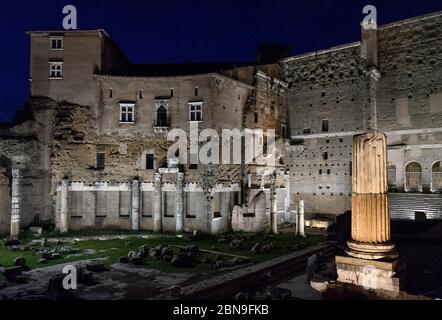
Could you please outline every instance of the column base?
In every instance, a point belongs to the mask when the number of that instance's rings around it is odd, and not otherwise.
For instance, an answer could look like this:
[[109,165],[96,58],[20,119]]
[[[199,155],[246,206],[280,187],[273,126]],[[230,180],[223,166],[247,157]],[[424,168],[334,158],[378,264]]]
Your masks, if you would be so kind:
[[339,282],[357,285],[366,289],[383,290],[390,292],[399,293],[401,285],[403,281],[399,278],[398,274],[400,270],[400,260],[396,259],[391,261],[379,261],[360,259],[350,257],[336,256],[336,262],[338,278]]
[[378,244],[362,243],[351,240],[347,242],[347,248],[346,252],[349,256],[360,259],[371,260],[393,260],[398,258],[399,256],[393,243]]

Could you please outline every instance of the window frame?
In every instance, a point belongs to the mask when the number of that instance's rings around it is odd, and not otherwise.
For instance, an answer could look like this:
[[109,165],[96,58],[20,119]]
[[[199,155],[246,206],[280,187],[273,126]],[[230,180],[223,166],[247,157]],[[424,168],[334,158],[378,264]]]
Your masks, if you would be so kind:
[[[49,79],[54,80],[64,79],[63,78],[63,66],[64,62],[60,61],[49,61]],[[53,70],[53,66],[60,67],[58,70]],[[52,73],[55,72],[55,74]],[[58,73],[59,71],[59,75]]]
[[[203,121],[203,102],[189,102],[188,105],[189,118],[189,122],[194,122],[198,123]],[[192,120],[192,114],[195,114],[195,119],[197,120]],[[199,110],[195,109],[196,110],[192,110],[192,107],[198,108],[199,106]],[[199,120],[196,119],[198,119],[197,115],[199,114],[200,115]]]
[[[50,42],[49,47],[50,45],[50,50],[58,51],[63,50],[64,50],[64,37],[62,36],[51,36],[50,38]],[[57,45],[59,40],[61,45],[60,47],[57,46],[53,47],[53,45],[54,41]]]
[[[134,124],[135,122],[135,103],[119,103],[119,123],[122,124]],[[128,121],[128,115],[131,114],[132,116],[132,121]],[[123,113],[126,115],[126,119],[124,122],[123,119]],[[132,108],[132,111],[129,111],[128,108]],[[126,108],[126,110],[124,112],[122,108]]]
[[[155,170],[155,157],[154,153],[146,153],[145,156],[145,169],[148,170]],[[151,168],[149,167],[148,166],[149,163],[148,160],[149,157],[153,157],[151,159],[152,163],[152,167]]]

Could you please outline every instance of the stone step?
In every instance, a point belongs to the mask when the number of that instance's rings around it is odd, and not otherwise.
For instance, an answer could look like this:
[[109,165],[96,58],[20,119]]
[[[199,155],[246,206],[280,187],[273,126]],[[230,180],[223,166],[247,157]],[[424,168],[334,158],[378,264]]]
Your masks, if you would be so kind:
[[399,220],[415,220],[415,212],[424,212],[426,216],[426,219],[442,219],[442,194],[422,194],[400,193],[390,193],[390,204],[391,218]]

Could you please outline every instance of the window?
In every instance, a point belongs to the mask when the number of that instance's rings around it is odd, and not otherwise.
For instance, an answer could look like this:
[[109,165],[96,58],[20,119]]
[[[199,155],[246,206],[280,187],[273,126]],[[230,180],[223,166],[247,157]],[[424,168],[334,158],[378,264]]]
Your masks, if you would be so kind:
[[63,37],[51,37],[50,40],[50,49],[53,50],[62,50],[63,48]]
[[105,166],[105,153],[103,152],[97,152],[96,159],[96,166],[97,170],[104,170]]
[[283,139],[286,139],[287,138],[287,134],[286,125],[281,125],[281,135]]
[[195,170],[198,169],[198,165],[197,164],[193,164],[191,163],[189,167],[191,170]]
[[168,113],[166,108],[162,105],[158,108],[157,113],[157,118],[156,127],[168,127],[167,118],[168,120]]
[[304,129],[303,130],[303,134],[311,134],[311,128],[306,128]]
[[324,119],[323,121],[322,119],[322,132],[328,132],[329,130],[329,121],[328,119]]
[[146,154],[146,170],[153,170],[154,168],[154,155],[152,154]]
[[123,123],[134,123],[134,115],[135,117],[134,111],[135,105],[133,104],[120,104],[120,122]]
[[62,68],[63,66],[63,62],[50,62],[49,65],[49,77],[52,79],[61,79],[63,76],[63,72]]
[[254,122],[257,123],[258,123],[259,118],[258,120],[258,114],[256,111],[254,114]]
[[328,152],[323,152],[322,155],[323,160],[328,160]]
[[173,98],[174,96],[174,89],[172,88],[170,92],[170,97]]
[[195,93],[194,91],[196,97],[197,95],[198,97],[198,87],[195,87]]
[[197,122],[202,121],[202,103],[198,102],[200,103],[189,103],[189,121],[193,122]]

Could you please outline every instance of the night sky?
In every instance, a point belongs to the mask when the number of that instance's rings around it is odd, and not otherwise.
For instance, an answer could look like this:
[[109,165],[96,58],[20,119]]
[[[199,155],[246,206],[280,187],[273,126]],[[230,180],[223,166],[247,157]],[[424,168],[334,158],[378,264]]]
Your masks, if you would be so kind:
[[360,22],[363,18],[362,9],[367,4],[375,5],[378,10],[378,24],[383,24],[432,12],[442,9],[442,0],[373,1],[345,0],[284,0],[249,0],[160,0],[156,1],[126,0],[122,1],[100,0],[76,1],[44,1],[0,0],[0,38],[2,45],[0,52],[0,122],[11,121],[17,109],[22,108],[28,96],[29,60],[29,40],[26,31],[62,29],[62,9],[64,5],[71,4],[76,6],[78,11],[78,29],[104,28],[134,63],[158,63],[191,61],[202,62],[255,61],[257,47],[262,43],[276,43],[291,44],[294,54],[302,53],[360,40]]

